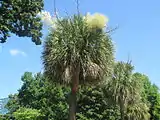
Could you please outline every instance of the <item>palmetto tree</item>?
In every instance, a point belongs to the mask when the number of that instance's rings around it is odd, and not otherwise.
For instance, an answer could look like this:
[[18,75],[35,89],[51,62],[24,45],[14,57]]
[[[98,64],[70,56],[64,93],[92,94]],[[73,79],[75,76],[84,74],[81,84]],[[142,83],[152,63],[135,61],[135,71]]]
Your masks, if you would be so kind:
[[142,83],[137,77],[133,75],[133,67],[130,62],[124,63],[126,62],[119,62],[115,64],[114,71],[114,75],[112,80],[108,82],[107,89],[108,94],[111,96],[115,103],[119,105],[120,109],[121,116],[121,120],[146,120],[149,118],[148,113],[148,109],[145,103],[142,103],[141,99]]
[[132,93],[128,99],[128,103],[126,113],[127,115],[126,116],[128,120],[149,120],[150,118],[149,109],[148,105],[149,106],[147,102],[141,97],[144,97],[143,93],[144,91],[144,82],[145,76],[141,76],[140,74],[136,73],[135,72],[132,76],[132,78],[133,84],[132,84],[135,88],[136,90],[132,92]]
[[92,84],[97,83],[103,80],[105,76],[110,76],[112,72],[113,60],[114,60],[113,53],[113,46],[111,40],[109,36],[103,28],[106,21],[104,16],[97,14],[93,16],[86,16],[86,17],[79,15],[75,15],[71,17],[67,17],[62,19],[57,19],[57,22],[55,24],[56,27],[55,30],[51,30],[45,42],[43,54],[42,59],[43,57],[44,71],[45,75],[53,82],[70,85],[71,87],[71,93],[69,107],[69,120],[76,120],[76,94],[78,90],[78,84]]
[[126,118],[127,116],[127,120],[149,120],[150,116],[149,112],[148,112],[149,110],[148,106],[146,104],[139,101],[137,102],[134,101],[132,104],[128,105],[127,110],[127,114]]
[[132,72],[133,68],[130,63],[119,62],[115,64],[113,78],[111,81],[110,80],[107,86],[107,90],[108,92],[115,101],[119,106],[120,107],[121,119],[124,120],[125,118],[126,113],[125,113],[126,111],[128,100],[132,93],[133,92],[137,92],[133,90],[136,90],[135,86],[133,85],[132,76]]

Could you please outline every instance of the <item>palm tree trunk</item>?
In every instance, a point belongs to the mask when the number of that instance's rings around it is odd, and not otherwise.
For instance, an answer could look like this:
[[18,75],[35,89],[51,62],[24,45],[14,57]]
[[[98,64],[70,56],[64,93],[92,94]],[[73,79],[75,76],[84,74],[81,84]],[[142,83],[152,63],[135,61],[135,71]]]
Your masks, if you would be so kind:
[[71,91],[69,102],[69,120],[76,120],[76,93],[74,93]]
[[69,102],[69,120],[76,120],[76,95],[78,90],[79,80],[80,66],[79,65],[75,67],[73,67],[72,71],[72,75],[71,82],[72,80],[71,87],[71,92]]
[[124,112],[121,108],[120,110],[121,116],[121,120],[125,120]]
[[125,108],[123,100],[120,100],[120,108],[121,120],[125,120]]

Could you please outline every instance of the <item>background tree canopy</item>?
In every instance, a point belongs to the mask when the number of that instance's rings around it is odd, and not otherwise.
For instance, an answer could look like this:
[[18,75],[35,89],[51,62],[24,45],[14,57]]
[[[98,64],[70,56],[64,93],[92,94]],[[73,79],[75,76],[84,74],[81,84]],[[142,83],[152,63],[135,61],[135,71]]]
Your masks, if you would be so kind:
[[20,37],[31,37],[33,42],[37,45],[41,44],[41,40],[40,39],[42,36],[41,30],[42,28],[42,23],[40,22],[40,18],[38,18],[36,17],[39,12],[43,9],[43,0],[0,0],[0,43],[4,43],[10,35],[11,33],[15,34]]
[[[10,112],[6,115],[2,117],[6,120],[10,117],[12,119],[16,117],[13,115],[18,115],[24,111],[29,110],[28,115],[31,111],[38,110],[34,113],[38,114],[39,120],[43,119],[52,120],[68,120],[68,97],[70,89],[67,87],[57,85],[53,85],[49,84],[43,74],[39,73],[34,75],[30,72],[25,72],[22,77],[23,85],[19,90],[19,94],[9,95],[10,100],[6,106]],[[107,90],[108,86],[110,88],[111,83],[106,86],[93,86],[95,87],[87,86],[85,87],[81,86],[79,90],[78,94],[77,119],[80,120],[121,120],[120,104],[112,99],[112,91]],[[160,108],[159,99],[160,94],[156,85],[151,84],[147,76],[140,73],[134,73],[133,76],[134,78],[136,76],[138,82],[141,83],[141,92],[137,91],[138,92],[136,96],[140,95],[136,101],[130,101],[135,95],[133,94],[129,94],[129,102],[125,105],[129,106],[126,108],[125,115],[134,119],[127,119],[130,120],[146,120],[143,117],[150,115],[150,119],[148,117],[147,120],[158,120],[160,119],[159,108]],[[115,83],[121,82],[121,87],[124,83],[114,78],[117,82]],[[145,106],[147,106],[148,110],[146,113]],[[113,95],[118,96],[119,94],[118,92]],[[113,89],[116,86],[113,84]],[[23,109],[25,108],[29,108],[31,109]],[[140,118],[136,118],[140,115]],[[143,105],[142,103],[143,100]],[[24,115],[25,118],[25,114]]]

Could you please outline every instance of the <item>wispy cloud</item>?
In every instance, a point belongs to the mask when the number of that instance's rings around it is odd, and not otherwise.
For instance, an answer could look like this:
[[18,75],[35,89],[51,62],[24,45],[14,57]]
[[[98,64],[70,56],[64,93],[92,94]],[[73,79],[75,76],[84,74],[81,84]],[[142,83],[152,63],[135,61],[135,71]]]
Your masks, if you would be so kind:
[[26,57],[28,55],[26,53],[20,50],[14,49],[12,49],[9,51],[12,56],[15,56],[20,55]]

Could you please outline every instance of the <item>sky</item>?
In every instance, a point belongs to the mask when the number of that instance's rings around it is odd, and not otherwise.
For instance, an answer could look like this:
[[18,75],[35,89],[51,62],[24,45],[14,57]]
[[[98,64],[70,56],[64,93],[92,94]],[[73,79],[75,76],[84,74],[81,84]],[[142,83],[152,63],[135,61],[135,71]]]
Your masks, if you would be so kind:
[[[160,6],[160,0],[99,0],[80,0],[80,11],[83,13],[90,12],[91,14],[96,12],[101,13],[105,15],[109,18],[109,27],[114,28],[118,26],[118,29],[112,33],[112,38],[115,45],[115,54],[116,60],[127,61],[129,57],[132,61],[132,63],[135,67],[135,71],[148,75],[151,81],[156,84],[160,87],[160,79],[159,81],[160,75],[159,73],[160,69],[160,54],[159,56],[160,50],[159,48],[160,44],[160,9],[159,4]],[[40,46],[37,46],[33,43],[32,43],[30,38],[25,37],[21,38],[14,35],[12,35],[5,44],[0,44],[0,98],[6,97],[10,94],[15,94],[22,84],[21,77],[25,71],[33,72],[34,73],[42,71],[43,69],[41,58],[41,53],[44,47]],[[72,14],[76,13],[76,9],[75,0],[56,0],[56,7],[58,10],[60,15],[65,15],[66,10],[68,14]],[[44,0],[44,6],[45,4],[44,10],[49,11],[52,15],[54,12],[54,4],[53,0]],[[43,39],[44,41],[47,34],[47,30],[43,30],[44,35]]]

